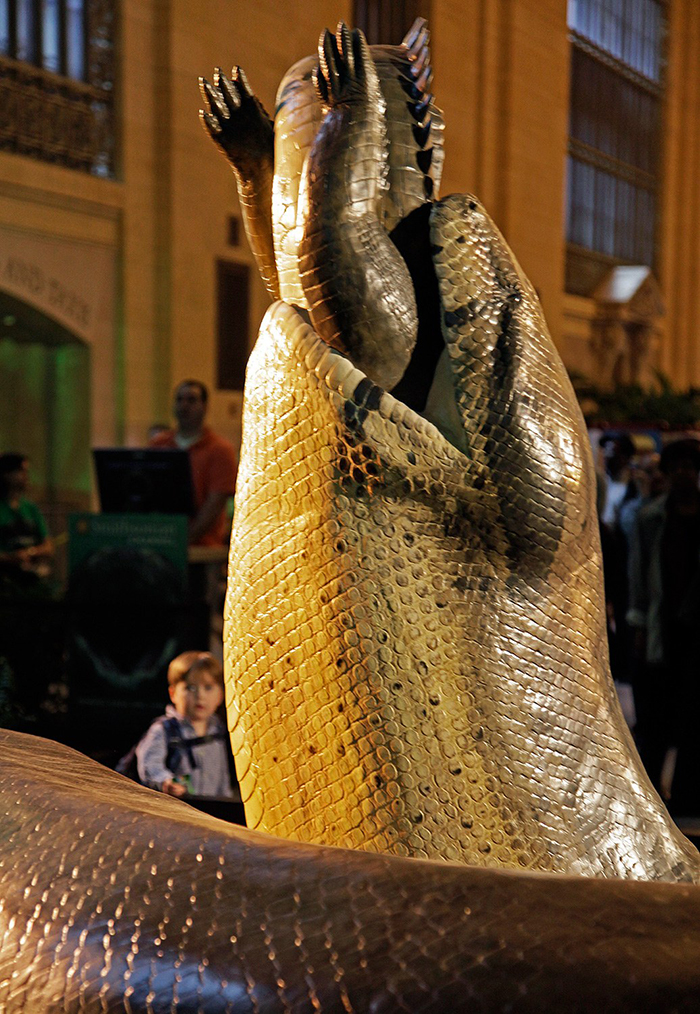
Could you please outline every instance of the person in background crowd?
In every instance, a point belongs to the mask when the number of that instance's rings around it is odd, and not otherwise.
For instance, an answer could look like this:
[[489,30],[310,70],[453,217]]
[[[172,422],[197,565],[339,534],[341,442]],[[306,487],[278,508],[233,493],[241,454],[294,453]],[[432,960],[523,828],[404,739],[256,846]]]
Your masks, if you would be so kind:
[[603,453],[604,471],[600,478],[602,486],[602,495],[601,522],[613,529],[619,522],[620,507],[625,503],[638,497],[638,489],[632,476],[631,463],[635,453],[634,443],[626,433],[614,434],[607,433],[600,438],[600,447]]
[[53,544],[48,535],[47,526],[39,508],[26,497],[29,481],[28,457],[20,453],[12,452],[0,455],[0,592],[4,597],[49,594],[48,579],[50,561],[53,554]]
[[[664,448],[659,463],[668,483],[668,491],[640,508],[634,528],[630,554],[630,588],[628,622],[634,631],[634,642],[639,664],[635,682],[638,748],[652,781],[667,799],[670,795],[674,761],[669,765],[669,757],[678,758],[678,774],[697,768],[698,676],[698,630],[700,619],[700,442],[692,438],[675,441]],[[697,779],[694,789],[697,803],[700,783]],[[675,804],[683,805],[674,787]]]
[[633,475],[638,495],[630,499],[626,499],[620,506],[618,515],[619,525],[627,541],[627,545],[630,545],[638,511],[644,505],[652,501],[666,491],[666,478],[659,466],[659,456],[657,452],[643,454],[643,461],[634,468]]
[[[601,436],[600,447],[603,454],[604,471],[598,474],[598,502],[606,604],[607,630],[612,675],[619,687],[630,683],[630,665],[629,633],[626,621],[628,602],[628,532],[622,522],[623,517],[636,510],[641,500],[637,486],[632,476],[631,463],[635,453],[634,443],[626,433],[608,434]],[[625,716],[629,724],[634,724],[633,708],[626,706]],[[631,702],[631,693],[627,686],[628,696]]]
[[51,580],[52,540],[48,537],[47,526],[39,508],[26,495],[29,483],[28,458],[23,453],[11,452],[0,455],[0,723],[22,728],[25,721],[34,721],[59,654],[56,650],[57,628],[51,607],[54,590]]
[[234,447],[205,424],[208,402],[208,389],[198,380],[184,380],[176,388],[174,402],[174,414],[177,424],[175,429],[168,429],[149,440],[149,446],[156,448],[180,448],[188,451],[192,469],[196,513],[190,524],[189,541],[191,545],[221,545],[226,541],[228,531],[225,507],[228,500],[234,493],[237,467]]
[[165,715],[154,722],[136,748],[139,780],[146,785],[171,795],[180,797],[190,794],[199,796],[232,797],[232,792],[225,743],[227,736],[224,724],[216,714],[224,695],[223,671],[219,662],[208,652],[187,651],[176,657],[170,664],[168,671],[169,695],[172,703],[167,707]]

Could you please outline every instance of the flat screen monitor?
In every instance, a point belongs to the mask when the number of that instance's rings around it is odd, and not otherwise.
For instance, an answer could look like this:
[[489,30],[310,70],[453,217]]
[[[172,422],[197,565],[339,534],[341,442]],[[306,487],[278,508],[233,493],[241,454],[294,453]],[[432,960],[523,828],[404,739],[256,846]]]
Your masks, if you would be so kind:
[[105,513],[152,513],[194,515],[194,503],[191,467],[187,451],[176,449],[97,448],[93,451],[101,509]]

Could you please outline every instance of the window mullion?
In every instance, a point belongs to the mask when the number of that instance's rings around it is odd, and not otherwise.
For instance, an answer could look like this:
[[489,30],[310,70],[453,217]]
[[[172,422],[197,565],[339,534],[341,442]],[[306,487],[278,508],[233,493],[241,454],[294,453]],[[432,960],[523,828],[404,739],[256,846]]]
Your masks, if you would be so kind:
[[8,34],[9,36],[9,57],[16,58],[17,53],[17,15],[16,0],[9,0],[8,20],[9,28]]
[[66,8],[66,0],[59,0],[58,28],[59,34],[59,72],[62,76],[67,74],[67,46],[66,39],[67,35]]
[[33,32],[34,62],[38,67],[43,67],[43,4],[42,0],[32,0],[33,18]]
[[610,175],[626,180],[635,186],[648,190],[655,190],[657,183],[656,176],[633,165],[615,158],[585,143],[574,138],[570,138],[568,148],[569,152],[574,158],[593,166]]
[[90,81],[90,62],[89,64],[90,52],[91,24],[89,9],[89,3],[84,0],[82,11],[82,28],[83,64],[83,80],[87,82]]

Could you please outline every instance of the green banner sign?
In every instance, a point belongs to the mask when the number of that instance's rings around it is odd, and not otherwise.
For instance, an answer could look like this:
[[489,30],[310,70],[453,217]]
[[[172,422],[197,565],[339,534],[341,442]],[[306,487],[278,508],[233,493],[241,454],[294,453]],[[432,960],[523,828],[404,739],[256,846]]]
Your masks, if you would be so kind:
[[106,514],[76,513],[69,516],[69,568],[71,573],[89,557],[97,551],[114,550],[142,550],[146,555],[154,553],[169,561],[184,578],[187,564],[187,542],[188,518],[183,515],[137,514]]

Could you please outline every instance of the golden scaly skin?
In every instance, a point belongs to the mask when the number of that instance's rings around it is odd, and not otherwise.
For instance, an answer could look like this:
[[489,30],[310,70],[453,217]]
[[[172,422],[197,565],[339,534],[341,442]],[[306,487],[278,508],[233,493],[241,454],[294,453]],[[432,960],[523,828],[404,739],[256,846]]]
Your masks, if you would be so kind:
[[[651,879],[698,879],[698,855],[673,826],[642,771],[609,681],[600,616],[600,568],[589,462],[572,395],[545,331],[527,334],[531,356],[547,387],[535,387],[533,412],[501,424],[489,446],[482,423],[468,453],[458,450],[429,423],[371,385],[346,359],[327,349],[295,312],[279,302],[269,311],[249,367],[226,615],[229,723],[249,825],[293,839],[484,865]],[[534,439],[531,473],[518,473],[518,439]],[[488,395],[476,398],[475,416],[488,413]],[[535,312],[530,296],[523,295],[523,317]],[[518,380],[531,381],[526,363]]]
[[58,744],[0,730],[0,1009],[5,1014],[345,1014],[416,1012],[423,1014],[537,1014],[566,1011],[581,1014],[663,1014],[697,1011],[700,992],[700,891],[695,886],[621,882],[489,870],[293,843],[222,823],[175,800],[140,787]]
[[[347,359],[332,352],[292,308],[278,302],[269,311],[249,367],[226,614],[229,719],[249,825],[297,840],[475,864],[639,879],[700,880],[700,858],[673,824],[645,776],[619,709],[608,667],[592,462],[580,411],[531,287],[495,226],[475,199],[455,196],[432,206],[430,232],[445,347],[423,418],[373,384],[378,368],[366,377],[366,320],[391,311],[404,275],[377,271],[388,237],[363,250],[364,218],[374,214],[383,167],[370,55],[353,48],[343,25],[335,40],[321,36],[317,91],[327,113],[303,165],[299,204],[308,221],[300,248],[301,277],[316,332],[349,353]],[[386,365],[403,355],[405,345],[388,324],[386,328]],[[285,106],[311,99],[301,77]],[[327,278],[327,288],[306,283]]]

